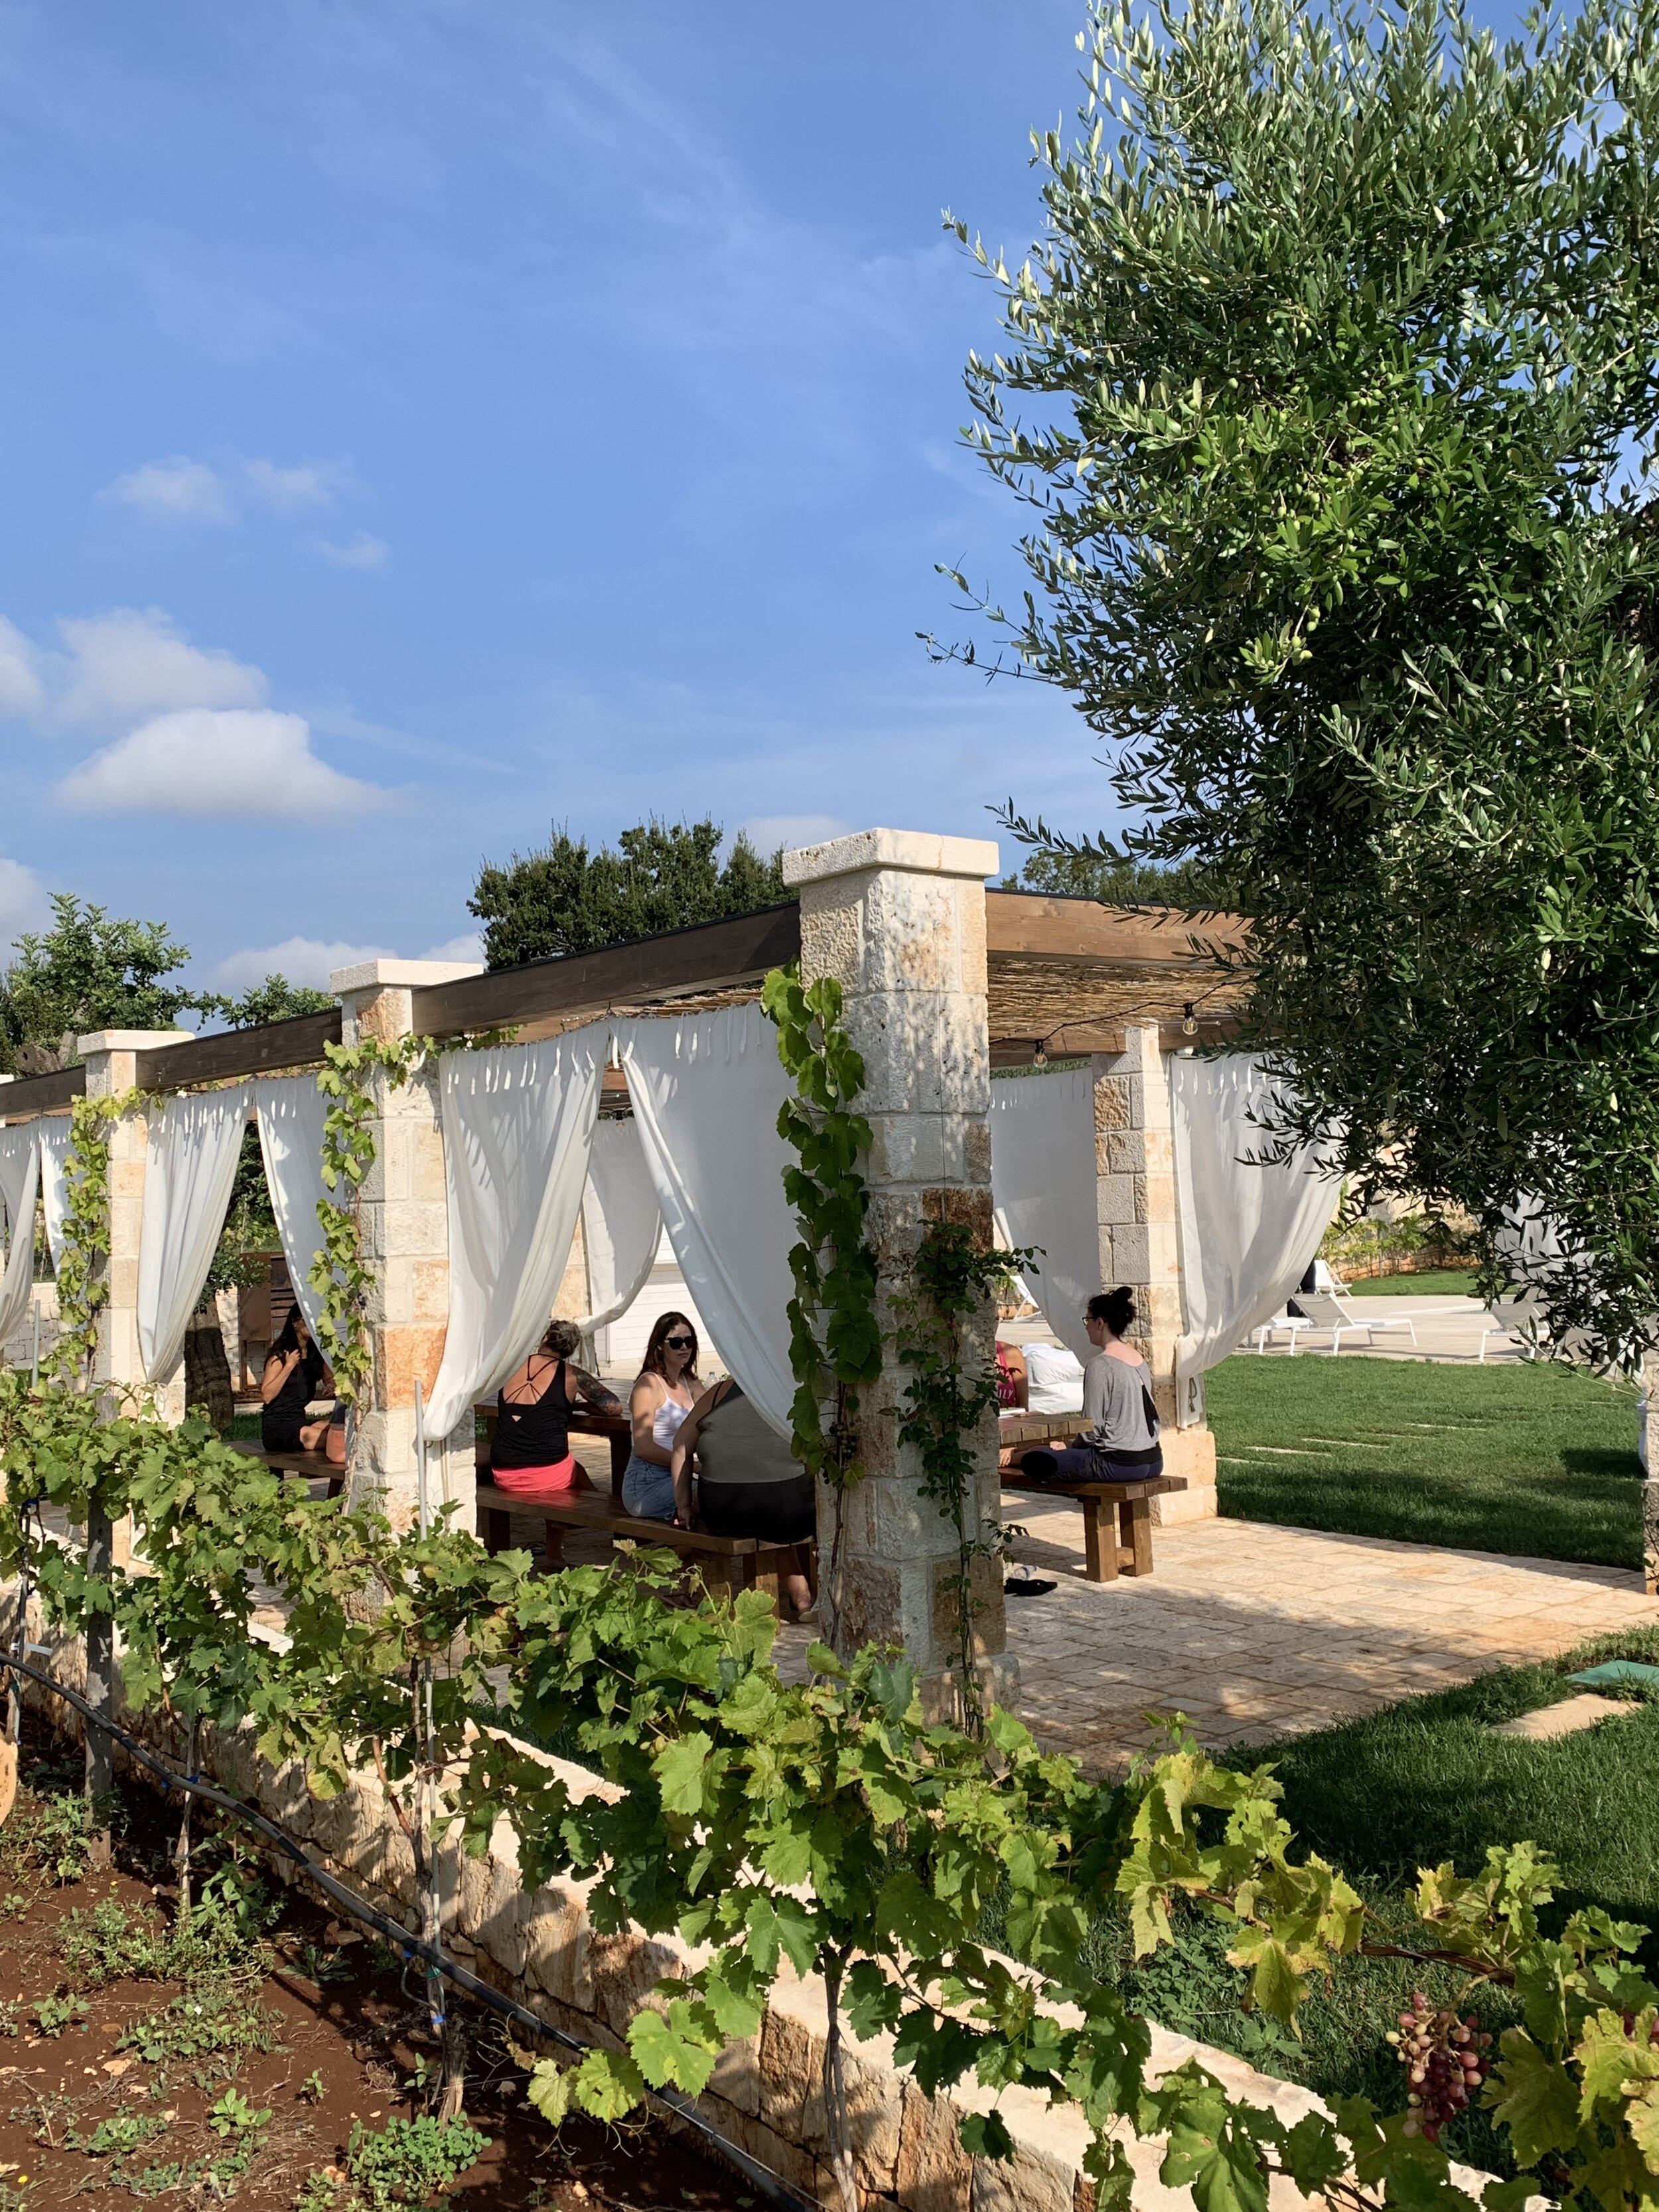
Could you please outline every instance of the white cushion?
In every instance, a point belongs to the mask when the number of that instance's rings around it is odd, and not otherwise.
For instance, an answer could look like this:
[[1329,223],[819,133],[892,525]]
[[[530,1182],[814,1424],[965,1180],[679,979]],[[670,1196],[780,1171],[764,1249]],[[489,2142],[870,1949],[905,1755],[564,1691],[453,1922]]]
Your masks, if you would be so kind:
[[1084,1368],[1072,1351],[1053,1345],[1029,1344],[1024,1348],[1028,1376],[1028,1406],[1032,1413],[1056,1414],[1082,1411],[1084,1400]]

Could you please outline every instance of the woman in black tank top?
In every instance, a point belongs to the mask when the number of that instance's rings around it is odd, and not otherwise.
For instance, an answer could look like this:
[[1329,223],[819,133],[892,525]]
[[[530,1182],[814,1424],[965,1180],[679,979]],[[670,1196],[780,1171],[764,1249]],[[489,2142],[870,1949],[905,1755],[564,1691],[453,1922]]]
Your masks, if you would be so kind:
[[534,1498],[586,1486],[586,1478],[569,1446],[568,1419],[574,1407],[572,1384],[582,1400],[605,1412],[620,1413],[620,1401],[601,1382],[570,1364],[568,1355],[580,1344],[580,1335],[572,1322],[557,1320],[550,1325],[539,1349],[531,1354],[503,1386],[497,1401],[497,1420],[490,1448],[490,1477],[498,1489]]

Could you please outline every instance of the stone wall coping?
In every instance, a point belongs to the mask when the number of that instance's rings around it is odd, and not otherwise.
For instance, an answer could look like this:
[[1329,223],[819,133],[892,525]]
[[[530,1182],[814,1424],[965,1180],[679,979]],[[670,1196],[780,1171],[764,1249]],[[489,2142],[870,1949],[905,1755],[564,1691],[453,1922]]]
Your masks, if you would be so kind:
[[377,958],[356,963],[330,973],[329,988],[337,996],[356,991],[389,987],[422,988],[467,978],[484,973],[483,963]]
[[197,1041],[194,1033],[181,1030],[107,1030],[77,1036],[76,1048],[82,1058],[96,1054],[144,1051],[165,1048],[175,1043]]
[[999,872],[1000,850],[995,842],[884,828],[873,828],[782,854],[782,871],[786,884],[794,887],[876,868],[982,880]]

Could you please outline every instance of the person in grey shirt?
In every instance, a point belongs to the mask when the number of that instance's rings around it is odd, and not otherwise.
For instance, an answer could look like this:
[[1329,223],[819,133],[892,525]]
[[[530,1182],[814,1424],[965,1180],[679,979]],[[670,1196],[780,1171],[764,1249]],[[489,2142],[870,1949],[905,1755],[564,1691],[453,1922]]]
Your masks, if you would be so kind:
[[1088,1336],[1096,1351],[1085,1369],[1084,1431],[1073,1446],[1059,1449],[1038,1447],[1023,1455],[1020,1469],[1028,1480],[1063,1482],[1151,1480],[1162,1474],[1163,1461],[1150,1373],[1139,1352],[1124,1340],[1135,1318],[1134,1298],[1127,1286],[1091,1297],[1085,1317]]

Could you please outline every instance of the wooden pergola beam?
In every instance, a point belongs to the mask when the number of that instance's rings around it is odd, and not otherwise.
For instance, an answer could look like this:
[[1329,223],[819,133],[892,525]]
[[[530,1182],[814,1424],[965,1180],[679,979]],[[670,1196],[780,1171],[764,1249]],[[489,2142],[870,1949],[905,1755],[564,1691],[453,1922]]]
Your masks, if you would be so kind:
[[413,990],[412,1024],[416,1034],[438,1037],[498,1029],[524,1030],[627,1006],[757,985],[771,969],[799,957],[799,907],[792,902],[750,915],[690,927],[587,953],[535,962]]
[[1243,947],[1249,927],[1244,918],[1224,913],[1186,914],[1174,908],[1159,912],[1107,907],[1095,899],[987,889],[986,907],[988,953],[994,966],[1000,955],[1131,969],[1150,966],[1172,969],[1207,964],[1218,951]]

